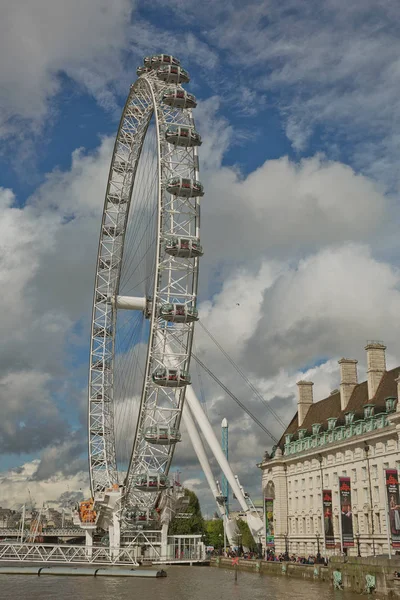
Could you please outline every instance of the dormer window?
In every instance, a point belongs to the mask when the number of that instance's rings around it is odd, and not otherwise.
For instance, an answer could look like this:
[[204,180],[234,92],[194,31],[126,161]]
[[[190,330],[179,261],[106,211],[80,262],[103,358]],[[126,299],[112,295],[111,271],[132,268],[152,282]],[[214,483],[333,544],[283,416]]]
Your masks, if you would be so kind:
[[292,440],[293,434],[291,433],[285,435],[285,444],[289,444]]
[[307,431],[306,429],[299,429],[298,432],[298,438],[299,440],[304,439],[305,435]]
[[333,417],[327,419],[328,425],[328,430],[330,431],[334,430],[337,420],[337,418]]
[[364,419],[366,419],[371,418],[374,414],[374,404],[366,404],[368,405],[364,405]]
[[394,397],[387,397],[386,399],[385,397],[386,412],[389,413],[393,412],[395,410],[396,398]]
[[319,433],[321,426],[321,424],[317,423],[312,425],[312,431],[313,435],[317,435]]
[[352,424],[354,420],[354,412],[349,412],[345,414],[345,424],[348,425]]

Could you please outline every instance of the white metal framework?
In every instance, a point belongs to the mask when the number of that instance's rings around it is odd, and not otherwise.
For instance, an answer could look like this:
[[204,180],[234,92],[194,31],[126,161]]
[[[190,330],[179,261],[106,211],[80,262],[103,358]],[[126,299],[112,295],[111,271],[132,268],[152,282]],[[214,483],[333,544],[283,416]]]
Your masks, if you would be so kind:
[[[168,486],[166,479],[176,443],[180,440],[179,430],[186,385],[190,382],[189,369],[194,323],[197,318],[196,301],[199,258],[202,252],[199,241],[200,210],[199,199],[204,194],[199,180],[197,148],[201,140],[194,127],[192,111],[196,100],[181,87],[189,78],[176,59],[165,54],[145,59],[145,66],[138,70],[139,78],[131,87],[122,115],[113,151],[103,212],[96,270],[91,337],[89,388],[89,458],[92,495],[95,499],[113,486],[123,485],[122,504],[145,509],[154,506],[158,492]],[[130,444],[131,450],[119,466],[118,444]],[[136,419],[126,412],[126,405],[133,402],[139,397]],[[117,414],[122,422],[122,440],[118,440]]]

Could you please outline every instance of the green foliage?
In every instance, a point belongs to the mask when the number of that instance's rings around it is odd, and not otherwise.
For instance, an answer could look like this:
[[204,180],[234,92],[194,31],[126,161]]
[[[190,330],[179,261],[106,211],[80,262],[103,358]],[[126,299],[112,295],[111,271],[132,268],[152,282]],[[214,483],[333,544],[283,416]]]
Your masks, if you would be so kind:
[[206,545],[212,546],[215,548],[222,548],[224,543],[224,533],[223,522],[221,518],[205,521]]
[[181,535],[200,534],[204,533],[204,522],[201,511],[199,501],[195,493],[187,489],[184,490],[186,500],[188,497],[188,504],[183,504],[181,511],[188,518],[179,518],[176,516],[170,521],[168,533],[170,535]]
[[235,537],[235,542],[237,546],[242,546],[249,549],[251,551],[257,551],[257,545],[254,539],[248,526],[247,522],[241,519],[237,519],[236,523],[238,529],[238,533]]

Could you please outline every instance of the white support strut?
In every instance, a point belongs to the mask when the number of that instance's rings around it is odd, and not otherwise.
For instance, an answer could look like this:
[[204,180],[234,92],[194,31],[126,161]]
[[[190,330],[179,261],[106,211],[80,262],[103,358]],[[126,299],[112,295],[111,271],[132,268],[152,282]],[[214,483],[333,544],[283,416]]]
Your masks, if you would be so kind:
[[145,311],[146,307],[146,298],[142,297],[124,296],[117,295],[113,302],[114,306],[118,309],[129,310],[134,310]]
[[247,512],[249,508],[243,493],[238,484],[227,460],[211,426],[191,385],[186,387],[186,401],[204,436],[209,446],[221,469],[228,481],[243,511]]

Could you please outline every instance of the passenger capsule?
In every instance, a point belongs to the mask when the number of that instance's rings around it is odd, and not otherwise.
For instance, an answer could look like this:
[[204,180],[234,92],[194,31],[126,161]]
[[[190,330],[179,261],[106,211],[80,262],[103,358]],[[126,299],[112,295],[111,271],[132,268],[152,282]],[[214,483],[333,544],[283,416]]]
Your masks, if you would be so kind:
[[136,70],[137,76],[140,77],[140,76],[149,72],[150,72],[151,68],[144,66],[139,66]]
[[161,54],[157,55],[149,56],[144,58],[144,66],[151,69],[155,69],[163,65],[171,65],[180,66],[180,60],[170,55],[165,54]]
[[103,227],[103,234],[106,236],[113,237],[117,237],[121,235],[122,233],[122,229],[117,227],[113,225],[106,225],[104,226]]
[[167,127],[165,135],[167,141],[174,145],[186,147],[200,146],[202,143],[200,134],[193,128],[183,125],[171,125]]
[[181,435],[178,429],[173,428],[166,426],[158,426],[147,427],[144,433],[144,438],[146,442],[156,445],[172,445],[176,443],[181,441]]
[[167,83],[176,83],[174,84],[183,83],[189,83],[190,79],[189,73],[181,67],[173,65],[162,65],[157,71],[157,77],[161,80]]
[[134,488],[143,491],[154,492],[165,489],[169,488],[169,481],[167,477],[163,474],[152,474],[145,473],[134,476],[133,483]]
[[191,383],[191,379],[189,373],[178,368],[159,368],[154,371],[152,376],[153,382],[158,385],[164,387],[183,387]]
[[197,106],[197,102],[195,96],[187,92],[186,90],[178,88],[169,88],[162,93],[161,99],[163,103],[176,108],[194,108]]
[[199,257],[203,255],[203,250],[200,244],[200,240],[197,238],[171,237],[166,240],[165,245],[165,252],[173,256],[184,258],[192,258]]
[[195,307],[191,307],[184,304],[178,304],[166,303],[161,305],[159,311],[159,316],[169,322],[184,323],[194,322],[198,320],[198,311]]
[[167,191],[174,195],[181,197],[196,197],[204,195],[204,190],[202,184],[198,181],[191,179],[179,177],[173,177],[167,181],[166,187]]

